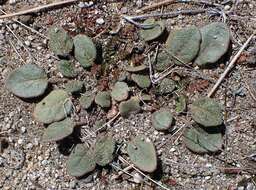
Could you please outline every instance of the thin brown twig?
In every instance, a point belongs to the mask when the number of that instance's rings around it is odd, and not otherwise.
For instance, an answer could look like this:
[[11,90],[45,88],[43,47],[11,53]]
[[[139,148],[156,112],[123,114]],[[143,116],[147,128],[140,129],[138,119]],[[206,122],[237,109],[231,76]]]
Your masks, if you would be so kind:
[[251,90],[250,86],[249,85],[245,80],[244,82],[245,84],[249,93],[253,99],[255,101],[256,101],[256,97],[255,96]]
[[[21,22],[15,19],[12,19],[13,21],[19,24],[29,30],[30,30],[35,33],[39,35],[40,37],[48,39],[48,37],[39,32],[33,28],[32,28]],[[7,15],[7,13],[1,9],[0,10],[3,14]]]
[[79,1],[77,0],[63,0],[65,1],[54,2],[49,4],[43,5],[36,7],[21,11],[13,13],[11,13],[4,15],[0,16],[0,19],[10,18],[11,17],[18,16],[31,13],[37,12],[47,9],[54,7],[60,6],[61,5],[73,3]]
[[182,10],[170,12],[156,13],[147,14],[139,15],[130,16],[128,17],[132,19],[133,20],[142,20],[152,17],[162,17],[169,18],[176,17],[180,15],[191,15],[196,14],[203,13],[207,11],[206,9],[199,9],[193,10],[187,9],[189,10]]
[[161,2],[154,3],[151,5],[149,5],[140,9],[140,10],[137,11],[140,12],[141,12],[157,8],[163,6],[173,3],[177,2],[175,1],[177,0],[165,0]]
[[150,5],[144,7],[138,10],[137,12],[142,12],[158,8],[164,6],[166,6],[170,4],[177,3],[194,3],[208,5],[208,6],[223,7],[222,5],[216,3],[210,2],[212,1],[198,0],[165,0],[163,1],[154,3]]
[[160,187],[166,190],[170,190],[170,189],[162,185],[161,183],[154,180],[147,175],[142,172],[138,169],[132,164],[131,164],[125,159],[121,156],[118,156],[118,159],[122,162],[128,164],[132,166],[132,168],[145,177],[145,178],[154,183]]
[[17,50],[13,43],[12,44],[11,40],[8,41],[10,45],[11,45],[15,52],[24,64],[26,64],[26,61],[25,61]]
[[247,40],[244,44],[240,49],[238,52],[233,58],[228,66],[224,72],[220,77],[216,83],[210,91],[207,96],[207,97],[211,97],[215,92],[224,79],[234,66],[237,60],[240,56],[241,54],[248,45],[255,34],[255,31]]

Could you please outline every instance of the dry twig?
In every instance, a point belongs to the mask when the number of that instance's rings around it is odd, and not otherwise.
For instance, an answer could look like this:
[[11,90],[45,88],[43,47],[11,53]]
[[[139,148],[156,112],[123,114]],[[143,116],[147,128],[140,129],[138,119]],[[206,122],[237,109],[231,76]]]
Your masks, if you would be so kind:
[[147,175],[142,172],[138,169],[132,164],[131,164],[125,159],[121,156],[118,156],[118,158],[121,162],[131,165],[134,170],[135,170],[147,179],[157,185],[163,189],[167,190],[171,190],[170,189],[162,185],[161,183],[154,180]]
[[61,5],[73,3],[79,0],[63,0],[65,1],[54,2],[49,4],[43,5],[33,8],[25,10],[18,12],[8,14],[0,16],[0,19],[8,18],[16,16],[18,16],[31,13],[37,12],[47,9],[54,7],[60,6]]
[[210,97],[214,94],[217,89],[227,75],[234,66],[237,60],[240,56],[241,54],[248,45],[251,40],[255,34],[256,33],[253,33],[244,44],[238,52],[231,61],[230,63],[224,72],[220,77],[216,83],[208,94],[207,96]]

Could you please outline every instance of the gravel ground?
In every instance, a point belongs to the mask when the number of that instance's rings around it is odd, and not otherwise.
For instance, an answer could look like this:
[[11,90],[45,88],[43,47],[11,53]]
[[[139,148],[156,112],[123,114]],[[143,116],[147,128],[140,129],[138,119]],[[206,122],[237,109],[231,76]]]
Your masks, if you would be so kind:
[[[12,95],[4,86],[5,80],[11,70],[27,63],[34,63],[44,68],[51,78],[62,79],[56,68],[57,61],[48,48],[46,39],[10,19],[0,20],[0,154],[0,189],[6,190],[17,189],[47,189],[51,190],[60,189],[162,189],[152,183],[135,183],[144,178],[134,170],[128,171],[133,177],[123,174],[117,179],[113,179],[118,171],[111,167],[103,168],[98,168],[92,173],[80,179],[73,178],[66,173],[66,161],[72,145],[72,139],[66,139],[58,144],[41,142],[44,126],[33,119],[32,114],[34,106],[40,100],[30,101],[24,101]],[[175,127],[179,132],[164,133],[156,131],[152,128],[150,118],[152,109],[168,106],[174,112],[174,100],[171,96],[161,97],[153,97],[153,103],[143,106],[143,112],[133,115],[126,119],[120,118],[115,121],[108,130],[119,143],[124,143],[137,134],[145,134],[156,144],[159,161],[159,170],[150,176],[154,179],[159,180],[171,189],[219,189],[256,190],[256,170],[255,157],[249,156],[256,153],[256,119],[255,115],[256,77],[255,65],[256,51],[256,40],[254,37],[246,52],[249,58],[245,62],[238,64],[216,93],[215,97],[225,107],[227,120],[226,127],[227,140],[224,150],[218,155],[197,155],[187,150],[181,139],[183,129],[192,122],[190,115],[175,116],[177,121]],[[104,58],[109,66],[109,75],[101,77],[97,82],[95,73],[84,70],[75,62],[79,74],[78,79],[85,81],[85,90],[96,90],[102,88],[102,84],[106,79],[109,87],[113,85],[123,65],[127,64],[127,59],[123,59],[131,47],[141,47],[145,50],[151,50],[150,45],[144,44],[138,39],[137,30],[133,25],[126,23],[117,36],[112,36],[107,32],[116,28],[120,20],[118,14],[136,15],[136,10],[148,4],[152,1],[137,0],[137,1],[82,2],[72,5],[46,11],[17,19],[46,36],[48,27],[55,25],[62,26],[73,36],[79,33],[84,33],[91,37],[98,43],[103,45]],[[236,6],[228,0],[223,10],[228,11],[234,6],[234,16],[227,17],[227,23],[232,31],[232,49],[231,56],[237,52],[252,32],[256,30],[256,1],[238,0]],[[183,15],[166,20],[168,31],[190,25],[202,26],[210,22],[224,19],[220,16],[209,17],[208,13],[203,13],[191,16]],[[88,120],[90,125],[82,126],[85,134],[96,121],[106,117],[106,112],[96,107],[88,112],[79,109],[78,101],[74,100],[77,111],[76,120]],[[13,12],[51,2],[47,0],[37,0],[10,0],[1,5],[1,10],[8,12]],[[185,9],[196,9],[202,8],[206,6],[190,3],[176,3],[162,8],[163,12]],[[199,70],[203,74],[211,77],[216,81],[218,77],[225,69],[225,60],[221,66],[208,70]],[[211,83],[200,91],[186,92],[190,103],[198,97],[206,95],[213,83]],[[62,88],[66,80],[62,80],[60,83],[54,84],[53,88]],[[234,170],[226,171],[226,167],[241,168],[238,172]],[[115,159],[115,164],[122,168],[126,166]],[[197,81],[199,79],[191,78],[189,82]],[[86,141],[86,136],[82,136],[81,140]],[[149,12],[159,12],[160,8]]]

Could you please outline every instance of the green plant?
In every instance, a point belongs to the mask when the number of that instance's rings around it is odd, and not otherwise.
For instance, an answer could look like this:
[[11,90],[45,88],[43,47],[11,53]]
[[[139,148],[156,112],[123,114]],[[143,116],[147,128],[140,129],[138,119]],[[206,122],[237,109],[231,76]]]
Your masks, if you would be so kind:
[[141,29],[139,34],[141,38],[145,41],[151,41],[161,36],[161,35],[164,31],[165,29],[165,25],[163,21],[155,21],[155,20],[150,18],[150,19],[145,20],[143,24],[150,26],[152,26],[152,28],[145,29]]
[[57,141],[63,139],[68,136],[72,134],[75,126],[75,124],[72,120],[71,118],[67,118],[63,120],[58,122],[55,122],[51,124],[45,129],[42,139],[47,142],[53,141]]
[[155,148],[152,142],[145,136],[140,135],[136,137],[131,141],[129,142],[127,148],[127,152],[133,164],[143,171],[148,172],[153,172],[156,170],[157,166],[157,161]]
[[11,72],[6,81],[6,87],[14,94],[19,97],[24,98],[34,98],[42,95],[46,90],[48,86],[48,79],[47,75],[44,70],[36,65],[32,64],[27,64],[23,66],[19,68],[18,68]]
[[167,54],[170,54],[174,63],[179,64],[185,63],[186,64],[190,62],[197,56],[200,46],[201,40],[201,36],[200,32],[198,28],[194,26],[190,26],[180,30],[177,30],[171,33],[170,34],[167,40],[166,44],[166,48]]
[[170,110],[165,108],[161,108],[161,109],[157,111],[152,114],[152,124],[155,129],[161,131],[169,130],[170,129],[172,125],[174,120],[172,114]]
[[194,103],[190,106],[192,118],[198,123],[206,127],[209,127],[221,125],[223,122],[223,116],[221,107],[219,103],[214,100],[210,98],[204,97],[206,98],[201,98],[193,102]]
[[50,48],[52,52],[58,56],[62,56],[66,57],[73,49],[73,41],[71,37],[68,34],[62,27],[53,26],[51,26],[48,32],[49,42],[49,48]]
[[97,51],[95,46],[92,40],[88,36],[84,35],[78,35],[74,37],[74,42],[75,52],[74,50],[75,57],[84,68],[88,68],[88,67],[92,66],[95,60],[97,55]]
[[127,84],[124,82],[119,82],[115,83],[115,84],[111,92],[111,95],[114,100],[118,101],[122,101],[127,99],[128,97],[129,92],[129,88]]
[[54,90],[40,102],[36,105],[34,112],[34,116],[37,121],[48,124],[58,121],[62,120],[70,114],[72,110],[72,103],[69,97],[67,92],[63,90]]
[[201,67],[206,67],[212,65],[212,64],[217,62],[227,51],[229,47],[230,41],[230,34],[229,29],[225,23],[218,22],[214,22],[201,28],[200,31],[202,35],[202,40],[199,53],[195,61],[196,64]]

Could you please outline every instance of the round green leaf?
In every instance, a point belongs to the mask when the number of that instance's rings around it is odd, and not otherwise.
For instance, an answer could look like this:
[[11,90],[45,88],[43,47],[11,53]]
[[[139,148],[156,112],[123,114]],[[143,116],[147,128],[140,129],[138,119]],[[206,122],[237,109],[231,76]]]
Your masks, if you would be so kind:
[[223,115],[221,107],[219,103],[212,99],[205,97],[207,98],[202,98],[195,101],[191,106],[191,110],[192,118],[198,123],[206,127],[209,127],[221,125],[223,122]]
[[71,78],[75,77],[77,75],[75,71],[74,65],[69,62],[70,61],[64,60],[60,60],[57,66],[57,67],[59,71],[64,77]]
[[95,98],[95,95],[93,94],[89,95],[85,94],[81,96],[79,100],[80,104],[81,105],[83,109],[89,109],[93,103]]
[[81,177],[88,173],[92,172],[95,169],[96,165],[96,164],[93,151],[89,150],[84,144],[77,144],[76,146],[71,153],[68,159],[67,164],[67,170],[70,175],[76,177]]
[[11,72],[6,81],[6,87],[14,94],[19,97],[24,98],[32,98],[37,97],[43,94],[47,88],[48,84],[48,80],[47,75],[44,70],[36,65],[32,64],[26,64],[19,68],[18,68]]
[[122,101],[127,99],[128,97],[129,89],[128,85],[124,82],[116,82],[111,92],[111,95],[114,100],[118,101]]
[[119,106],[120,115],[123,117],[128,117],[131,113],[135,113],[140,111],[141,108],[139,103],[140,103],[139,99],[137,97],[133,97],[128,100],[120,103]]
[[103,108],[107,108],[111,106],[111,98],[110,93],[106,91],[101,91],[103,92],[98,92],[95,98],[95,103],[102,107]]
[[62,90],[54,90],[40,102],[36,105],[34,112],[34,116],[37,121],[42,122],[48,124],[58,121],[59,121],[67,117],[67,115],[71,113],[72,107],[72,103],[66,91]]
[[163,21],[154,21],[156,20],[151,18],[146,20],[145,20],[143,24],[147,25],[151,25],[154,27],[147,29],[141,29],[139,33],[140,37],[145,41],[151,41],[161,36],[161,35],[164,31],[165,29],[165,25]]
[[153,143],[146,137],[141,135],[136,137],[131,141],[129,142],[127,148],[127,152],[129,156],[132,163],[140,169],[145,172],[153,172],[156,170],[157,166],[157,160],[155,148]]
[[157,130],[162,131],[170,129],[173,123],[173,118],[172,114],[170,110],[165,108],[161,108],[161,109],[157,111],[152,114],[152,123],[153,127]]
[[101,166],[105,166],[110,163],[113,159],[113,155],[115,148],[115,143],[114,139],[110,136],[104,135],[106,136],[98,137],[100,138],[96,141],[95,148],[95,159],[97,164]]
[[72,39],[65,30],[61,27],[52,26],[49,30],[48,32],[49,40],[49,47],[53,53],[57,55],[58,56],[67,56],[73,49],[73,41]]
[[218,127],[213,128],[213,130],[209,131],[209,128],[205,128],[197,126],[193,126],[195,127],[187,128],[184,132],[184,142],[187,148],[194,152],[199,153],[207,153],[216,152],[220,150],[222,146],[223,142],[222,133],[221,135],[220,128]]
[[156,64],[154,65],[154,69],[158,71],[163,71],[171,66],[173,62],[172,61],[172,57],[165,51],[161,51],[163,52],[158,53],[156,61]]
[[92,40],[88,36],[84,35],[77,35],[74,39],[75,53],[74,51],[75,57],[78,61],[84,68],[88,68],[88,67],[92,66],[96,58],[97,54],[96,48]]
[[53,141],[57,141],[63,139],[68,136],[72,134],[75,126],[75,123],[69,118],[67,118],[63,120],[58,122],[55,122],[51,124],[45,129],[42,139],[47,142]]
[[131,78],[140,88],[147,88],[151,86],[151,82],[149,76],[147,75],[137,74],[133,74],[132,73]]
[[201,67],[206,67],[218,61],[227,51],[229,47],[230,41],[230,34],[228,26],[224,23],[218,22],[214,22],[201,28],[202,42],[200,48],[200,50],[198,56],[195,61],[196,64]]
[[221,150],[223,144],[223,140],[222,135],[219,129],[221,128],[219,127],[215,127],[215,129],[210,131],[209,128],[203,129],[203,127],[199,127],[201,128],[197,128],[198,136],[198,142],[200,145],[202,147],[210,152],[216,152],[220,150]]
[[74,81],[69,81],[65,86],[65,91],[69,93],[73,94],[81,92],[84,86],[84,83],[82,81],[72,80]]
[[162,80],[161,81],[156,88],[156,93],[160,95],[165,95],[171,93],[175,90],[176,86],[176,84],[173,80],[168,78],[165,78]]
[[199,143],[198,137],[198,133],[194,127],[190,128],[186,128],[183,135],[183,140],[186,147],[190,150],[196,153],[202,154],[203,153],[207,153],[208,151],[208,150],[202,147]]
[[[178,30],[170,34],[167,40],[166,44],[166,48],[167,52],[171,52],[169,53],[179,59],[177,60],[177,59],[173,58],[173,59],[176,64],[188,63],[192,61],[197,55],[200,47],[201,40],[201,36],[200,32],[198,28],[194,26],[191,26],[184,29]],[[181,59],[182,63],[179,61],[177,61]]]

